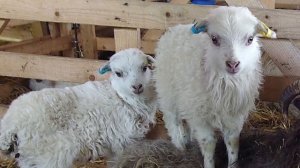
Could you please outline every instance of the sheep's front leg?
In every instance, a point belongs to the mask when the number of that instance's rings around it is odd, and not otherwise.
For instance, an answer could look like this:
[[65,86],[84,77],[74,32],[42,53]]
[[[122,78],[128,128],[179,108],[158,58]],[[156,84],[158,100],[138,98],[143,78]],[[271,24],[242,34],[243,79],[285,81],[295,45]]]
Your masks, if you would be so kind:
[[239,145],[239,140],[240,130],[238,127],[237,129],[233,129],[227,130],[224,131],[224,140],[226,145],[228,157],[228,168],[237,168],[238,166],[238,162],[237,164],[238,159]]
[[202,154],[204,158],[204,168],[213,168],[215,167],[214,160],[214,153],[216,145],[217,139],[216,140],[214,129],[208,125],[198,125],[200,126],[193,127],[195,130],[194,134],[200,146]]
[[172,143],[179,149],[183,150],[184,148],[185,150],[185,146],[189,139],[189,133],[188,126],[181,121],[175,113],[168,112],[164,112],[164,114],[163,118],[165,122],[165,125],[168,131],[168,133],[171,138]]

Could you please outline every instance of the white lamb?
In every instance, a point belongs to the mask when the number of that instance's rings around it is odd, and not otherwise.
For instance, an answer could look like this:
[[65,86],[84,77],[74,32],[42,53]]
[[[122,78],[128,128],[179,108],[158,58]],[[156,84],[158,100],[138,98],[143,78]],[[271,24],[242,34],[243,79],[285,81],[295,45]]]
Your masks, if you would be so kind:
[[246,8],[242,7],[220,7],[211,11],[208,16],[203,22],[192,25],[179,25],[171,28],[160,38],[156,52],[156,69],[154,75],[159,101],[159,107],[164,114],[164,120],[173,143],[179,148],[184,148],[186,142],[191,138],[195,138],[198,142],[201,148],[204,159],[204,168],[213,168],[215,164],[213,159],[216,142],[215,130],[220,130],[223,134],[228,153],[228,167],[234,167],[238,158],[239,136],[241,130],[250,110],[255,108],[254,102],[258,94],[258,90],[262,79],[260,58],[261,56],[260,46],[257,35],[259,33],[274,37],[275,35]]
[[0,149],[8,154],[17,158],[18,163],[21,168],[70,168],[74,160],[82,160],[95,159],[101,156],[109,156],[121,152],[125,146],[143,138],[145,134],[149,129],[149,124],[154,123],[156,107],[156,95],[155,95],[152,77],[152,71],[149,67],[155,60],[150,56],[146,55],[137,49],[128,49],[119,52],[112,56],[110,60],[101,70],[100,72],[113,71],[109,81],[102,81],[88,82],[84,84],[72,87],[44,89],[40,91],[34,91],[20,97],[13,102],[1,122]]

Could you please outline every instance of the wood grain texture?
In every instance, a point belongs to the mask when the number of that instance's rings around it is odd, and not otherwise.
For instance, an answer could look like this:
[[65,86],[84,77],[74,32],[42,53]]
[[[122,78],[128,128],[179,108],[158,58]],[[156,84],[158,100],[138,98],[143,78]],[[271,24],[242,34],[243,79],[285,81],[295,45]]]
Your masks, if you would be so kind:
[[262,41],[264,48],[265,51],[267,52],[274,62],[282,72],[284,75],[289,76],[299,76],[300,78],[300,49],[294,44],[290,41],[288,40],[284,40],[280,39],[275,41],[273,40],[266,40],[266,39]]
[[294,9],[298,9],[299,11],[300,7],[300,0],[276,0],[276,2],[275,7],[278,8]]
[[[180,23],[192,23],[195,18],[205,18],[209,10],[215,7],[206,7],[188,4],[184,5],[167,3],[161,3],[125,0],[90,0],[86,1],[78,0],[54,0],[50,1],[46,0],[0,0],[0,6],[5,6],[5,8],[0,8],[0,16],[4,18],[13,19],[33,20],[59,22],[88,24],[108,26],[141,28],[154,29],[165,29],[170,26]],[[283,38],[300,39],[300,11],[294,10],[277,10],[255,9],[251,9],[257,17],[275,29],[277,29],[278,37]],[[267,15],[269,19],[265,19]]]
[[[115,44],[115,39],[113,38],[98,37],[96,38],[97,44],[97,50],[106,51],[116,51]],[[141,43],[141,47],[140,47],[142,51],[148,54],[154,54],[154,52],[156,45],[157,41],[150,41],[142,40]]]
[[291,84],[295,81],[300,79],[300,77],[282,77],[266,76],[265,78],[264,76],[264,81],[260,94],[260,99],[263,100],[273,102],[278,102],[280,99],[285,88]]
[[84,25],[80,25],[80,40],[83,52],[84,59],[85,58],[92,59],[96,59],[97,57],[97,50],[96,41],[95,26],[91,25],[86,25],[82,24]]
[[107,78],[107,76],[98,75],[98,71],[99,67],[103,65],[107,61],[102,61],[86,59],[60,57],[41,55],[23,54],[6,52],[0,51],[0,75],[5,76],[21,77],[25,78],[44,79],[58,81],[65,81],[81,83],[85,82],[89,80],[102,80]]
[[10,19],[6,19],[3,21],[4,22],[0,24],[1,25],[0,28],[0,35],[6,27],[10,21]]
[[118,51],[129,48],[141,48],[141,36],[140,29],[121,29],[115,28],[114,31],[115,47],[115,51]]
[[48,37],[37,38],[32,40],[29,40],[21,42],[0,46],[0,51],[5,51],[21,53],[37,54],[44,55],[50,54],[52,52],[56,52],[65,50],[73,48],[72,47],[71,40],[72,40],[71,36],[52,38],[48,36]]

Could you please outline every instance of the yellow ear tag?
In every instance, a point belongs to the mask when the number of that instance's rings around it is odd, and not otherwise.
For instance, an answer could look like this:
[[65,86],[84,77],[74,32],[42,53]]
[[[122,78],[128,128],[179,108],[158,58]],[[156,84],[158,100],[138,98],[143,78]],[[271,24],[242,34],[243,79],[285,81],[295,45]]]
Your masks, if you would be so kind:
[[276,35],[276,33],[269,28],[266,24],[260,21],[260,23],[263,28],[259,33],[258,37],[259,35],[259,37],[270,38],[277,38]]

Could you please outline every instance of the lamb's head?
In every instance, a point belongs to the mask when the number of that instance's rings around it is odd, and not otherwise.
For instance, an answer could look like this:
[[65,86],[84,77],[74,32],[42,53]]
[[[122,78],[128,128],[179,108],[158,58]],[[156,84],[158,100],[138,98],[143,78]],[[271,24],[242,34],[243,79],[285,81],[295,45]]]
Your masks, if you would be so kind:
[[271,33],[270,37],[271,36],[277,35],[269,29],[250,12],[248,8],[242,7],[227,7],[219,7],[211,11],[208,16],[204,21],[200,22],[195,25],[199,28],[201,28],[207,33],[209,40],[207,47],[207,54],[205,68],[220,73],[227,75],[231,75],[240,73],[244,72],[248,72],[256,68],[260,60],[261,53],[259,44],[258,39],[259,34],[265,33]]
[[108,63],[101,68],[100,72],[112,71],[110,78],[112,86],[121,97],[136,96],[146,98],[154,92],[152,75],[153,65],[155,61],[151,56],[145,54],[138,49],[133,48],[124,50],[118,52],[111,57]]

